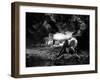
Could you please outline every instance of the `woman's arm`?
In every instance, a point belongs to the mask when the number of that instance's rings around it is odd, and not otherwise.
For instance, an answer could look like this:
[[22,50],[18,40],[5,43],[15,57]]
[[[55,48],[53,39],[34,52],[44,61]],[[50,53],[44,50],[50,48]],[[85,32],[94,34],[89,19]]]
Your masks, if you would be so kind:
[[82,31],[80,30],[76,31],[78,32],[74,32],[72,36],[75,37],[80,37],[82,35]]

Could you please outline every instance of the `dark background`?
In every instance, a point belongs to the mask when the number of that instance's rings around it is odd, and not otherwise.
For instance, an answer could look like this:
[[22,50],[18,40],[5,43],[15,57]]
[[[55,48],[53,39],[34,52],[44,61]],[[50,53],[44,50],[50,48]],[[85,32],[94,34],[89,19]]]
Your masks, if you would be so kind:
[[[74,15],[62,14],[54,14],[54,17],[56,21],[55,23],[51,20],[50,21],[49,16],[42,13],[28,13],[27,11],[26,16],[26,40],[27,38],[26,45],[27,47],[31,47],[32,44],[34,44],[34,45],[38,43],[43,43],[43,38],[47,36],[48,36],[49,33],[52,33],[59,32],[59,27],[60,29],[65,22],[66,24],[67,25],[63,27],[63,30],[67,28],[67,30],[73,30],[73,27],[78,27],[78,24],[80,23],[76,22],[73,23],[71,20],[73,16]],[[85,23],[87,27],[85,31],[83,33],[80,41],[81,43],[81,48],[83,44],[83,48],[90,49],[88,48],[89,46],[89,16],[87,15],[75,15],[77,16]],[[50,27],[46,26],[43,25],[44,20],[45,21],[49,21],[48,22],[50,25]],[[58,25],[62,25],[60,26],[55,26],[55,24]]]
[[[83,57],[80,59],[78,59],[82,62],[77,61],[76,61],[76,57],[74,60],[74,57],[70,57],[73,59],[65,60],[66,64],[64,62],[59,65],[66,65],[77,64],[77,63],[78,62],[78,64],[85,64],[89,64],[89,15],[79,15],[69,14],[71,15],[67,14],[57,14],[41,13],[32,13],[26,12],[26,52],[27,56],[26,58],[27,62],[26,60],[26,65],[27,67],[38,66],[46,66],[44,65],[49,66],[45,64],[49,63],[48,64],[51,65],[55,65],[57,64],[53,64],[50,60],[48,63],[48,59],[45,60],[45,58],[46,58],[52,54],[53,54],[53,58],[55,58],[56,54],[58,54],[60,50],[60,49],[55,50],[51,50],[49,47],[49,53],[51,53],[46,56],[47,52],[46,52],[42,53],[40,49],[42,43],[43,45],[44,41],[44,37],[47,37],[49,33],[53,33],[53,34],[57,32],[66,31],[71,31],[75,32],[75,31],[77,32],[79,30],[80,26],[80,21],[81,21],[85,24],[86,28],[82,33],[82,35],[78,37],[76,37],[78,41],[78,45],[79,51],[78,53],[83,55],[87,58],[83,58]],[[41,52],[41,54],[43,53],[44,57],[37,52]],[[42,49],[44,51],[48,48],[44,49],[46,48]],[[52,15],[53,19],[50,18]],[[36,55],[38,55],[40,56],[36,57]],[[55,55],[54,54],[54,52],[56,52]],[[39,57],[43,57],[42,59]],[[43,61],[42,63],[41,65],[41,61]],[[80,20],[78,20],[79,17]],[[44,23],[47,22],[47,24]],[[37,46],[38,43],[38,48]],[[75,60],[76,62],[74,62]],[[76,18],[77,17],[77,20]],[[34,51],[35,50],[37,51]],[[35,56],[34,55],[35,53]]]

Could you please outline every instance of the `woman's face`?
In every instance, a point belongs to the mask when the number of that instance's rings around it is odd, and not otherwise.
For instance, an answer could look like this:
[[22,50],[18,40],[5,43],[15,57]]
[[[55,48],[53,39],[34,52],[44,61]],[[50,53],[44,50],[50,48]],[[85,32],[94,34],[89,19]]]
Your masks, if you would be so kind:
[[81,23],[80,26],[80,30],[84,31],[86,28],[86,27],[85,23]]

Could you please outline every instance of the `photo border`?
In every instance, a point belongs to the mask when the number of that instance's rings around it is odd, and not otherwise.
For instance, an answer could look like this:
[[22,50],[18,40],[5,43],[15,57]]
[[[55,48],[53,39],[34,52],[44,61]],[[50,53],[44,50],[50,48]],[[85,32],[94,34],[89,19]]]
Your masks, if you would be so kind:
[[[12,9],[11,13],[11,17],[12,15],[11,20],[11,26],[12,26],[11,30],[12,28],[11,33],[11,76],[14,77],[18,78],[29,77],[37,77],[46,76],[50,76],[65,75],[79,74],[92,73],[97,73],[98,69],[97,71],[97,48],[98,50],[97,45],[97,39],[98,41],[97,36],[97,11],[98,13],[97,8],[96,6],[89,6],[73,5],[68,5],[54,4],[50,4],[44,3],[46,4],[42,3],[37,3],[21,2],[15,2],[11,4],[11,11]],[[19,15],[20,17],[19,11],[19,7],[21,6],[33,6],[48,7],[62,8],[66,8],[81,9],[94,10],[95,12],[95,70],[83,71],[63,72],[48,73],[38,74],[25,74],[21,75],[19,74],[20,70],[20,69],[19,65],[20,67],[19,60],[20,62],[19,57],[19,39],[20,41],[19,36],[20,32],[19,27],[20,22],[19,21]]]

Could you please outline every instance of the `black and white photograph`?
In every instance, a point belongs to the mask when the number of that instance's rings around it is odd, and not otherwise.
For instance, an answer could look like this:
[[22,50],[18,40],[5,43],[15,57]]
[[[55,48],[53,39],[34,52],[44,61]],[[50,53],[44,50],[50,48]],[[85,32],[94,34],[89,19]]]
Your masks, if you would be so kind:
[[88,64],[90,63],[89,59],[90,55],[89,46],[89,30],[90,26],[89,22],[90,20],[90,16],[88,15],[83,15],[67,14],[63,14],[45,13],[38,13],[26,12],[26,67],[49,66],[53,66],[70,65],[83,65]]
[[96,73],[97,73],[97,7],[91,6],[71,5],[66,5],[50,4],[34,3],[20,2],[16,2],[12,4],[12,58],[12,76],[17,77],[30,77],[49,76],[64,75],[75,74]]

